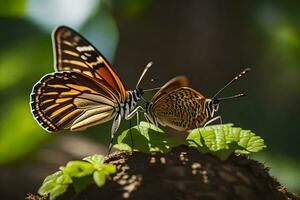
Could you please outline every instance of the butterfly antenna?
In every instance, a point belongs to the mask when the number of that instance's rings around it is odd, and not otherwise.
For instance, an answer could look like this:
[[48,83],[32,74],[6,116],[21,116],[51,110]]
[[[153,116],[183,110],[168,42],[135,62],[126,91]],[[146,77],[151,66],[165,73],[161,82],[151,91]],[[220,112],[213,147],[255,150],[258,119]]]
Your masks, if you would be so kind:
[[248,68],[244,69],[241,73],[236,76],[223,87],[212,97],[214,98],[219,94],[226,88],[233,83],[239,79],[248,72],[251,71],[251,68]]
[[152,60],[151,62],[149,62],[146,66],[139,79],[137,83],[136,87],[137,89],[139,85],[144,76],[148,70],[153,64]]
[[145,92],[157,90],[158,90],[162,87],[155,87],[157,88],[144,89],[142,90]]
[[218,100],[223,100],[237,98],[242,97],[247,95],[245,94],[242,93],[238,94],[231,96],[218,98]]

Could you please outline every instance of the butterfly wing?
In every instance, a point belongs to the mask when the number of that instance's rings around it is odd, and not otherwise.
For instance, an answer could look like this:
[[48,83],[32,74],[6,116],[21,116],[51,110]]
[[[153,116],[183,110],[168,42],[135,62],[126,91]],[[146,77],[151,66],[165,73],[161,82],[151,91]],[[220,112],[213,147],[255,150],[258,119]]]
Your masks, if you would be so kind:
[[89,76],[75,72],[56,72],[56,73],[45,75],[34,87],[31,96],[31,110],[36,120],[42,127],[48,131],[53,132],[64,129],[69,129],[72,131],[76,131],[83,130],[88,127],[97,124],[105,122],[113,118],[116,115],[114,111],[118,101],[112,92],[110,86],[102,82],[95,81]]
[[151,111],[156,118],[158,122],[164,126],[168,126],[172,128],[180,131],[189,130],[193,128],[199,127],[202,123],[207,117],[204,111],[204,107],[205,97],[201,94],[193,89],[188,87],[181,87],[162,96],[155,102],[152,104]]
[[52,38],[54,47],[55,61],[55,67],[56,71],[71,71],[75,72],[82,73],[95,79],[101,82],[105,82],[113,89],[114,93],[118,96],[121,101],[125,100],[126,93],[125,88],[121,80],[109,63],[101,53],[88,41],[82,36],[78,33],[70,28],[65,26],[61,26],[54,30]]
[[156,92],[156,93],[152,98],[151,102],[155,102],[156,101],[161,97],[166,94],[172,91],[173,91],[178,88],[188,86],[188,81],[187,77],[183,76],[179,76],[175,77],[170,80],[160,88],[160,90]]

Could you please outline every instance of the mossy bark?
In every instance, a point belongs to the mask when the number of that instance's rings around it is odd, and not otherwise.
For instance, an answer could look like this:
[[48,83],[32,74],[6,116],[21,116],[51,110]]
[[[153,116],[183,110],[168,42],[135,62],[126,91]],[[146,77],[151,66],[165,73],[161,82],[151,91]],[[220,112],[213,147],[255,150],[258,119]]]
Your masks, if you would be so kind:
[[229,158],[223,161],[217,157],[210,154],[203,154],[192,148],[181,146],[174,149],[168,153],[164,154],[160,153],[146,154],[138,152],[129,153],[127,152],[115,152],[107,157],[107,162],[114,163],[117,167],[117,173],[109,177],[105,186],[99,189],[93,184],[81,193],[76,195],[71,187],[60,199],[86,200],[99,199],[136,199],[140,200],[167,199],[185,199],[192,200],[196,199],[207,200],[254,200],[258,199],[269,200],[294,199],[299,199],[296,195],[291,193],[274,178],[269,175],[268,170],[264,165],[245,156],[240,156],[232,154]]
[[68,191],[61,199],[99,199],[122,199],[126,198],[131,199],[178,199],[225,200],[242,199],[246,200],[263,199],[299,199],[293,194],[288,192],[286,188],[278,183],[278,181],[269,175],[268,170],[264,165],[245,156],[232,155],[227,160],[223,161],[213,155],[200,153],[192,148],[182,147],[175,148],[170,152],[165,154],[159,153],[154,153],[150,155],[137,152],[130,153],[126,152],[116,152],[107,157],[107,161],[117,166],[117,173],[110,177],[105,186],[100,189],[93,185],[80,194],[76,196],[72,191]]

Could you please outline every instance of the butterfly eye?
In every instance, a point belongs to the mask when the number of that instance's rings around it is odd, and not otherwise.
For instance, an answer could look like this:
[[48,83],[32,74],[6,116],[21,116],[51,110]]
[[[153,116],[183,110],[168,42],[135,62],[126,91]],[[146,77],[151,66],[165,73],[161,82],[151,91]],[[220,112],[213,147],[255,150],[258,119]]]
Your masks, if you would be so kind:
[[137,91],[140,96],[142,96],[144,93],[143,89],[139,88],[137,88]]
[[214,105],[219,104],[219,100],[218,99],[214,99],[213,102],[213,104],[216,104]]

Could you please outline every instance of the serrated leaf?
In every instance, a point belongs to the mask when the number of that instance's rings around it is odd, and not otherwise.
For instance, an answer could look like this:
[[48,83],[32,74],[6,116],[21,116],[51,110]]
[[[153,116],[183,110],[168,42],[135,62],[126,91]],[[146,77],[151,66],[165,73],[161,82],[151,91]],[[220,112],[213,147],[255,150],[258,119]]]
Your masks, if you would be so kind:
[[92,174],[95,169],[93,165],[90,163],[83,161],[69,161],[66,166],[60,168],[63,172],[63,173],[67,174],[72,177],[81,177],[86,176]]
[[103,164],[105,160],[105,157],[103,155],[95,154],[94,155],[83,158],[83,160],[90,162],[91,164],[98,165]]
[[200,150],[204,149],[203,148],[203,143],[210,150],[208,151],[214,152],[222,150],[227,150],[231,147],[228,145],[234,142],[238,145],[232,149],[235,153],[244,154],[248,154],[251,152],[257,152],[261,150],[266,147],[262,138],[249,130],[242,130],[241,128],[233,127],[232,128],[233,124],[223,124],[221,125],[217,125],[209,126],[192,130],[189,134],[187,138],[189,142],[189,146],[196,147]]
[[101,171],[97,171],[99,170],[95,171],[93,174],[93,177],[94,181],[98,187],[101,187],[105,184],[106,180],[106,174]]

